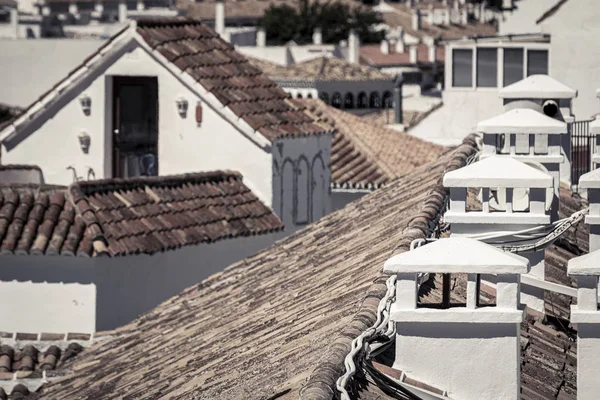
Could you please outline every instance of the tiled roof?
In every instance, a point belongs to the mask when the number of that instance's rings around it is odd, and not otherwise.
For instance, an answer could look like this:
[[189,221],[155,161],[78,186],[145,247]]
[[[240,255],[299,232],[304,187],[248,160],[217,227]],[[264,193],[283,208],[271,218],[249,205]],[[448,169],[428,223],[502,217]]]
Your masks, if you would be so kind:
[[104,254],[115,256],[142,253],[150,254],[189,245],[208,243],[227,238],[272,232],[282,229],[281,223],[275,214],[267,207],[243,184],[241,175],[233,172],[209,172],[172,176],[101,180],[75,183],[70,188],[29,185],[0,186],[0,254],[9,254],[90,256]]
[[[402,3],[387,2],[386,5],[394,8],[394,12],[389,12],[381,13],[384,22],[391,27],[402,27],[407,34],[419,38],[423,38],[427,36],[444,40],[457,39],[464,37],[483,36],[491,36],[496,35],[497,31],[496,27],[490,23],[470,22],[466,25],[453,25],[448,26],[442,25],[431,25],[427,22],[426,18],[422,17],[421,29],[417,31],[412,29],[412,10],[406,4]],[[428,4],[422,3],[419,8],[427,8]]]
[[[443,173],[464,166],[468,157],[475,153],[476,142],[470,136],[464,144],[453,151],[322,219],[317,223],[277,243],[270,248],[230,267],[164,303],[151,312],[112,333],[112,337],[85,352],[65,371],[65,378],[43,387],[41,398],[75,398],[168,397],[174,399],[227,399],[250,398],[330,400],[334,398],[336,379],[342,374],[345,358],[355,337],[374,323],[379,302],[386,290],[386,276],[380,273],[383,262],[395,252],[407,251],[414,239],[425,237],[444,208],[448,192],[440,185]],[[522,371],[523,399],[573,398],[575,385],[575,345],[559,327],[530,318],[521,327],[523,360]],[[371,382],[364,381],[357,394],[361,400],[382,400],[391,398]],[[439,296],[439,289],[428,292],[427,296]],[[577,208],[577,198],[573,198],[571,206]],[[547,257],[550,264],[557,258]]]
[[293,136],[319,135],[327,133],[323,128],[313,123],[312,119],[302,112],[297,110],[289,103],[287,94],[275,83],[268,78],[261,70],[254,66],[230,44],[221,39],[214,30],[198,21],[182,18],[168,18],[153,20],[142,20],[137,23],[137,31],[152,48],[194,79],[236,115],[272,142],[280,137]]
[[[359,54],[361,63],[376,67],[412,65],[410,61],[409,46],[405,46],[405,52],[401,53],[395,52],[392,45],[390,45],[390,52],[387,54],[381,52],[380,45],[376,44],[361,45]],[[432,64],[429,60],[428,46],[424,44],[417,44],[417,64],[421,65]],[[444,46],[436,46],[436,62],[443,65],[445,58],[445,51]]]
[[[364,123],[380,126],[384,126],[394,124],[394,110],[389,108],[385,109],[375,110],[360,116]],[[431,110],[427,111],[403,110],[403,125],[406,131],[418,124],[432,112],[434,111],[442,105],[440,101],[440,106],[433,106]]]
[[[228,399],[262,398],[297,399],[301,388],[308,383],[321,382],[321,375],[326,370],[337,376],[343,365],[343,359],[359,325],[353,324],[352,334],[339,335],[341,330],[349,325],[361,305],[378,303],[378,292],[366,292],[400,238],[407,247],[414,238],[425,236],[428,222],[444,207],[444,189],[440,186],[443,171],[460,167],[473,152],[473,140],[466,145],[368,195],[259,253],[231,266],[181,293],[135,321],[113,332],[113,337],[83,353],[73,367],[73,374],[43,389],[43,398],[78,398],[167,397],[174,399]],[[333,354],[339,355],[340,365],[328,362]]]
[[362,118],[327,105],[320,100],[314,99],[295,99],[294,102],[305,105],[309,111],[318,121],[332,125],[337,130],[333,137],[331,159],[332,181],[334,187],[371,188],[376,188],[400,176],[406,175],[420,166],[436,160],[440,155],[448,150],[444,147],[426,142],[420,139],[384,126],[380,124],[372,124]]
[[250,59],[251,63],[255,65],[271,78],[275,80],[280,79],[292,79],[318,81],[331,81],[350,80],[354,81],[365,80],[383,80],[392,81],[393,77],[377,70],[366,66],[351,63],[343,59],[335,57],[322,57],[288,66],[281,66],[267,61],[255,59]]

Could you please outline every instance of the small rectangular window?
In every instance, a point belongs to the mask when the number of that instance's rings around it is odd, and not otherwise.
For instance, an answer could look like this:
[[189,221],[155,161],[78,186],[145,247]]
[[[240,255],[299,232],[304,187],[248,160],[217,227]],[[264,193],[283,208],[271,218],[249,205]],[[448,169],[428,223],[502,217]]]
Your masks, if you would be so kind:
[[504,80],[503,85],[506,86],[519,81],[524,78],[524,49],[508,48],[504,48]]
[[452,55],[452,81],[453,87],[472,87],[473,85],[472,75],[473,69],[472,63],[473,57],[473,50],[469,49],[454,49]]
[[477,87],[497,87],[497,48],[477,48]]
[[527,76],[538,74],[548,74],[548,50],[527,50],[528,57]]

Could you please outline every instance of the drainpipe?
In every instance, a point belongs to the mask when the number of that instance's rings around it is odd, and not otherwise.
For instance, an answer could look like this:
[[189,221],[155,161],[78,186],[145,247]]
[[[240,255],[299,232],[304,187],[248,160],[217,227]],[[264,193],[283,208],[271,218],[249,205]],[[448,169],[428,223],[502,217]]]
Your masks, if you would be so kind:
[[404,79],[402,73],[399,73],[396,77],[394,83],[395,83],[394,92],[394,115],[396,124],[403,124],[403,116],[402,95]]

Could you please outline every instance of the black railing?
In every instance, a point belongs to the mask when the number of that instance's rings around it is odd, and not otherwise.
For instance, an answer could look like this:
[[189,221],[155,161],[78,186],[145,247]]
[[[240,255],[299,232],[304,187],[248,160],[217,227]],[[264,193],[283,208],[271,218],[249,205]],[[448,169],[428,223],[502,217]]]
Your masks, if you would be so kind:
[[569,127],[571,132],[571,177],[572,185],[578,185],[580,177],[591,170],[592,166],[592,155],[595,144],[595,137],[589,131],[590,120],[572,122]]

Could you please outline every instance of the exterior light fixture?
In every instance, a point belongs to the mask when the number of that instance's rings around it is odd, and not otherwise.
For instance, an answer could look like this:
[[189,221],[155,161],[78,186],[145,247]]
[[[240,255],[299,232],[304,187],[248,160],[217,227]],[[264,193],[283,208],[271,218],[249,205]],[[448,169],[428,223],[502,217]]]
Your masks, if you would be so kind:
[[181,97],[176,100],[177,109],[179,114],[184,119],[187,115],[188,105],[188,101]]
[[88,154],[91,141],[91,138],[89,134],[85,131],[81,131],[81,132],[78,136],[79,143],[82,150],[85,154]]
[[79,100],[83,111],[86,116],[90,115],[91,111],[91,98],[88,94],[83,94],[80,98]]

